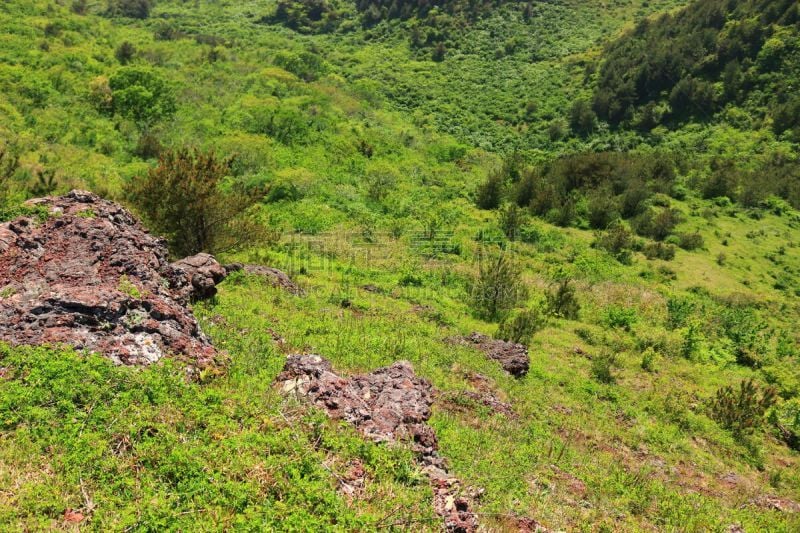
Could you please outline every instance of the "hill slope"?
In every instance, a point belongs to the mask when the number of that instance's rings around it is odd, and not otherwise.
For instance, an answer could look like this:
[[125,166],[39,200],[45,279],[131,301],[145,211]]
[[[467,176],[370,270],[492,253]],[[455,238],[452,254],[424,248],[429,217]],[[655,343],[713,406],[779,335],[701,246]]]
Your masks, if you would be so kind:
[[[229,276],[212,300],[196,303],[194,311],[216,348],[227,351],[231,363],[187,380],[184,366],[168,358],[144,369],[113,366],[107,359],[56,347],[0,348],[0,523],[10,530],[81,526],[95,530],[212,529],[378,530],[389,527],[439,530],[442,521],[431,508],[433,494],[410,448],[364,441],[354,429],[272,387],[290,353],[320,353],[341,376],[365,374],[405,359],[438,390],[430,424],[484,527],[510,531],[537,522],[551,529],[570,529],[797,530],[800,493],[798,341],[799,217],[788,190],[766,188],[750,178],[784,172],[781,183],[796,183],[796,145],[790,134],[737,119],[736,108],[770,117],[755,90],[706,121],[690,115],[647,132],[581,116],[611,70],[630,71],[642,43],[656,43],[704,5],[645,25],[640,20],[685,2],[621,1],[609,6],[585,2],[507,3],[471,14],[379,13],[367,22],[355,2],[320,2],[335,16],[287,19],[298,2],[157,2],[145,13],[107,9],[96,3],[17,0],[0,5],[0,136],[3,221],[29,212],[17,205],[22,199],[83,186],[153,216],[130,191],[171,151],[192,146],[230,159],[220,190],[256,192],[249,221],[269,230],[270,238],[216,251],[222,261],[281,267],[305,290],[290,294],[245,271]],[[475,332],[523,341],[531,357],[528,375],[516,379],[481,351],[453,340]],[[717,84],[719,74],[688,61],[693,77]],[[770,26],[773,38],[795,30],[779,17]],[[634,31],[603,54],[603,46],[626,28]],[[755,2],[746,2],[735,14],[749,20]],[[765,88],[784,82],[767,76]],[[0,279],[0,299],[10,295]]]

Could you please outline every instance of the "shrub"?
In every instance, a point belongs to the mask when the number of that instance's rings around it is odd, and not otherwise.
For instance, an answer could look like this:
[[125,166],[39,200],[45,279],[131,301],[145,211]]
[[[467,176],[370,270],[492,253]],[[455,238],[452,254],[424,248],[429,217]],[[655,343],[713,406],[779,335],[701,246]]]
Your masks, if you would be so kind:
[[520,235],[520,230],[526,220],[525,211],[513,203],[509,203],[499,214],[499,220],[500,226],[503,232],[509,240],[513,241],[518,239]]
[[489,320],[493,320],[504,317],[507,312],[512,309],[527,296],[527,290],[522,280],[521,267],[506,253],[502,252],[495,255],[481,258],[478,272],[471,285],[471,300],[480,317]]
[[702,340],[703,340],[703,336],[699,326],[695,323],[690,323],[683,333],[683,343],[681,347],[681,354],[685,359],[692,360],[699,353]]
[[547,292],[546,296],[547,310],[550,315],[571,320],[577,320],[580,309],[580,305],[577,299],[576,292],[571,280],[568,277],[558,282],[556,287]]
[[658,211],[651,209],[643,213],[637,218],[635,226],[637,232],[641,235],[650,237],[658,241],[661,241],[671,234],[674,229],[682,220],[682,215],[677,209],[671,208],[665,208]]
[[169,239],[172,251],[176,256],[183,257],[202,252],[219,252],[236,248],[246,242],[265,236],[261,226],[248,222],[244,215],[257,199],[255,192],[232,190],[224,193],[222,189],[223,181],[229,172],[229,161],[218,159],[214,153],[192,152],[185,150],[162,152],[157,166],[149,170],[148,175],[134,179],[127,189],[127,196],[140,212],[153,231],[165,235]]
[[692,314],[695,308],[695,303],[685,298],[671,297],[667,301],[667,325],[668,329],[673,330],[683,327],[687,324],[689,318]]
[[753,433],[763,425],[765,414],[774,404],[776,400],[776,392],[772,387],[761,388],[751,379],[741,381],[738,389],[731,386],[726,386],[719,389],[710,404],[710,416],[723,427],[729,430],[737,436],[744,436]]
[[683,233],[678,236],[678,246],[685,250],[690,251],[702,248],[704,245],[704,240],[702,236],[697,232],[693,233]]
[[630,331],[633,325],[637,322],[638,318],[636,311],[634,308],[616,306],[610,306],[605,310],[604,317],[604,323],[609,327],[622,329],[626,331]]
[[476,205],[481,209],[487,210],[494,209],[500,206],[504,183],[502,172],[495,171],[490,173],[485,182],[479,186],[476,196]]
[[632,263],[632,254],[631,250],[635,244],[633,233],[622,223],[616,223],[606,231],[598,234],[593,245],[608,252],[616,258],[620,263],[628,265]]
[[656,370],[655,365],[658,355],[652,347],[649,347],[642,353],[641,368],[647,372],[654,373]]
[[725,309],[721,317],[722,333],[733,343],[735,356],[738,363],[742,365],[758,368],[764,364],[767,352],[768,338],[769,333],[767,325],[752,309],[736,307]]
[[325,66],[321,57],[315,54],[308,52],[295,53],[284,51],[280,51],[275,58],[275,64],[289,72],[293,73],[301,79],[308,82],[316,80],[325,73]]
[[597,116],[589,102],[583,98],[575,101],[570,109],[569,118],[570,126],[574,132],[584,135],[590,133],[595,129],[597,122]]
[[118,61],[123,65],[127,65],[134,57],[136,53],[136,49],[134,45],[128,41],[124,41],[115,51],[115,56]]
[[780,437],[793,449],[800,451],[800,398],[794,398],[778,405],[770,414],[770,420],[776,428]]
[[612,351],[604,350],[599,354],[592,358],[591,367],[591,372],[594,378],[598,381],[605,384],[612,384],[616,382],[616,378],[614,374],[614,369],[618,366],[618,362],[616,356]]
[[591,195],[588,200],[588,219],[590,226],[594,229],[606,229],[615,221],[620,217],[619,207],[619,203],[612,195],[610,191],[604,190],[600,190]]
[[643,252],[647,259],[651,260],[655,259],[659,259],[667,261],[670,261],[674,259],[676,251],[676,247],[670,244],[666,244],[662,242],[651,242],[644,245]]
[[141,19],[144,19],[148,17],[153,6],[153,0],[109,0],[107,12],[108,16],[118,16]]
[[504,340],[525,344],[529,344],[535,334],[547,326],[548,320],[541,307],[537,306],[531,308],[514,312],[502,321],[495,337]]

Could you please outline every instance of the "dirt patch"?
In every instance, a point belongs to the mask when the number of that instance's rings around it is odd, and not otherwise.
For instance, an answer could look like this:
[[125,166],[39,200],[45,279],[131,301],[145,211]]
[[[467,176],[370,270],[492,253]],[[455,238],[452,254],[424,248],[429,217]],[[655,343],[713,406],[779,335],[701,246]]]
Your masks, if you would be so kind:
[[167,355],[183,356],[194,366],[206,366],[219,355],[199,326],[188,305],[189,300],[213,294],[215,285],[226,273],[210,255],[169,264],[166,242],[149,234],[127,210],[88,192],[73,191],[64,196],[38,199],[28,202],[47,211],[51,215],[44,221],[25,217],[0,225],[0,340],[16,345],[63,344],[104,354],[117,363],[139,365],[152,363]]
[[416,453],[420,464],[428,475],[434,492],[434,510],[441,516],[448,531],[468,532],[477,530],[477,518],[467,498],[461,495],[459,481],[447,472],[445,460],[438,454],[438,443],[434,431],[426,422],[430,418],[434,392],[431,382],[417,376],[408,362],[401,361],[371,373],[345,378],[333,372],[330,362],[317,355],[293,355],[288,357],[283,371],[275,381],[285,394],[296,394],[323,409],[333,418],[346,420],[355,426],[365,437],[378,442],[408,442]]
[[494,339],[486,335],[478,333],[474,333],[463,337],[453,337],[446,340],[452,344],[467,346],[480,350],[490,358],[499,362],[505,371],[516,377],[521,377],[527,374],[529,368],[530,360],[527,347],[521,344],[512,342]]

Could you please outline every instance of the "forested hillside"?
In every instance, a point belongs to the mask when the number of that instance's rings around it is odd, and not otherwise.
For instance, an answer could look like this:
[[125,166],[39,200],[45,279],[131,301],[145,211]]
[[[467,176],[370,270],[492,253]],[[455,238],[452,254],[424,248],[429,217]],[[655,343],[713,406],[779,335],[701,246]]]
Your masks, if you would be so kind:
[[[782,0],[446,1],[278,0],[9,0],[0,4],[0,316],[14,317],[0,331],[0,460],[0,530],[82,529],[103,531],[202,530],[442,530],[452,512],[468,513],[488,531],[580,530],[795,531],[800,527],[800,132],[798,3]],[[113,232],[81,254],[58,239],[67,226],[79,237],[128,221],[115,207],[79,193],[54,202],[72,210],[47,210],[54,201],[24,202],[78,188],[125,206],[170,247],[153,253],[160,263],[118,274]],[[345,407],[323,395],[373,388],[389,374],[417,386],[423,408],[399,406],[415,425],[412,440],[369,437],[370,411],[333,417]],[[145,349],[130,367],[117,353],[88,353],[103,338],[126,332],[108,344],[125,353],[125,343],[174,320],[183,324],[193,340],[171,337],[177,350]],[[199,252],[216,255],[216,278],[162,285],[150,271]],[[70,324],[86,342],[28,347],[40,319],[60,333]],[[45,285],[60,276],[93,305],[83,305]],[[194,366],[194,342],[214,349],[213,365]],[[164,290],[181,307],[176,318],[153,302]],[[309,384],[300,370],[324,380],[311,399],[296,392]],[[110,294],[127,308],[117,314],[94,294]],[[303,371],[296,354],[322,356]],[[56,264],[70,251],[69,268]]]

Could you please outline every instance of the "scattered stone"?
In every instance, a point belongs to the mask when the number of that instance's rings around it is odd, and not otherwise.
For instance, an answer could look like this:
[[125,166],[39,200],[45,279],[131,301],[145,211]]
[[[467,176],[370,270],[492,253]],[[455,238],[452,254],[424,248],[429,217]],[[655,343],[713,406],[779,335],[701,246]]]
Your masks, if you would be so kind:
[[[211,363],[218,354],[199,326],[188,305],[189,298],[212,290],[199,272],[188,273],[183,267],[169,264],[166,242],[149,234],[127,210],[88,192],[73,191],[64,196],[37,199],[29,203],[47,209],[51,216],[45,222],[24,217],[0,225],[0,285],[3,289],[0,299],[0,340],[16,345],[63,344],[104,354],[118,364],[139,365],[153,363],[168,354],[186,357],[198,368]],[[213,279],[218,279],[219,270],[206,260],[203,267]],[[193,283],[197,276],[199,288]]]
[[492,392],[485,392],[460,391],[461,392],[452,393],[446,396],[445,401],[457,410],[467,404],[481,405],[489,409],[492,413],[501,414],[510,418],[515,418],[516,414],[511,405],[498,399]]
[[785,513],[800,513],[800,503],[794,501],[789,499],[783,498],[773,495],[762,495],[750,502],[760,508],[779,511]]
[[507,372],[516,377],[521,377],[528,373],[530,361],[527,347],[521,344],[512,342],[494,339],[486,335],[478,333],[473,333],[464,337],[455,337],[448,340],[452,343],[473,347],[483,352],[490,358],[499,362]]
[[361,289],[367,292],[378,294],[381,294],[385,292],[379,287],[373,284],[367,284],[362,286],[361,285]]
[[261,277],[272,285],[273,287],[282,289],[296,296],[305,296],[305,291],[290,278],[287,274],[280,270],[270,267],[259,265],[235,263],[224,266],[227,273],[242,271],[249,275]]
[[499,398],[493,383],[489,378],[481,374],[475,373],[463,373],[464,377],[468,380],[475,391],[459,391],[446,394],[442,398],[450,410],[458,412],[466,412],[471,405],[478,405],[486,407],[493,413],[501,414],[510,418],[516,418],[516,414],[511,405]]
[[477,517],[464,497],[460,496],[460,485],[457,479],[447,473],[445,461],[438,453],[438,443],[434,431],[426,422],[430,418],[434,392],[430,382],[417,376],[409,362],[402,361],[367,374],[343,378],[333,372],[330,362],[317,355],[293,355],[288,357],[282,373],[277,377],[277,384],[285,394],[293,393],[305,398],[328,413],[332,418],[346,420],[352,424],[366,437],[377,442],[405,441],[411,443],[421,465],[429,476],[434,492],[434,510],[443,518],[447,531],[470,532],[478,529]]

